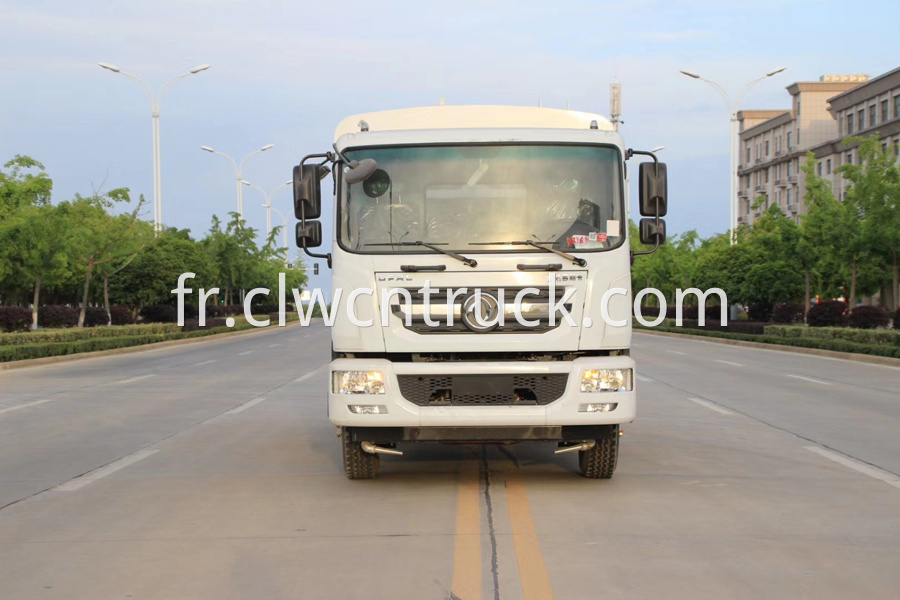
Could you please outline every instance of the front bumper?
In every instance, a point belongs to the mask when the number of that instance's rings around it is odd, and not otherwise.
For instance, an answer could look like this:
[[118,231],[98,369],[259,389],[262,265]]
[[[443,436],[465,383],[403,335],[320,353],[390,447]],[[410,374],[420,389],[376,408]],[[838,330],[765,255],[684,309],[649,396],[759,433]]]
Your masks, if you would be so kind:
[[[332,392],[331,376],[328,385],[328,415],[334,425],[353,427],[411,427],[546,426],[617,424],[633,422],[636,412],[636,377],[632,377],[633,391],[620,392],[582,393],[580,389],[583,372],[588,369],[634,369],[634,361],[626,356],[587,357],[568,362],[556,361],[524,362],[394,362],[384,359],[337,359],[330,364],[330,371],[381,371],[384,375],[385,394],[337,394]],[[524,375],[567,374],[566,390],[559,399],[545,405],[421,406],[407,400],[401,393],[397,377],[401,375]],[[349,405],[372,404],[388,407],[386,414],[354,414]],[[617,403],[616,409],[609,412],[579,412],[579,405],[587,403]]]

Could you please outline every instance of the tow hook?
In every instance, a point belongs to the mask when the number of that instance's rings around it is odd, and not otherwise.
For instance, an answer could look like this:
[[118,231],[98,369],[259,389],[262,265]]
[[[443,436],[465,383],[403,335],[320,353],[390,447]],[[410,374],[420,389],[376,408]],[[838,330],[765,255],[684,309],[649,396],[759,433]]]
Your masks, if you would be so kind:
[[592,448],[596,445],[596,441],[590,441],[579,444],[562,447],[556,450],[555,454],[565,453],[577,451],[585,451]]
[[370,454],[380,454],[399,455],[397,456],[403,455],[403,452],[399,450],[377,446],[371,442],[363,441],[361,445],[362,450]]

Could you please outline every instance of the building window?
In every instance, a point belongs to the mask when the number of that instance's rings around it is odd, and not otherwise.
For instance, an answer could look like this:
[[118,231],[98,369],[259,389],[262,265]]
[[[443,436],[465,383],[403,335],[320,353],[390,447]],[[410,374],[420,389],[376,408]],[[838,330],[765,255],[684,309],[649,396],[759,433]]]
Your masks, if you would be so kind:
[[890,119],[889,110],[889,104],[887,99],[881,100],[881,119],[882,123],[886,122]]
[[786,190],[786,203],[788,207],[791,206],[792,202],[792,191],[790,188]]
[[826,174],[829,175],[832,173],[832,161],[830,158],[826,160]]
[[800,131],[799,128],[796,132],[796,144],[799,146],[801,142],[800,141]]
[[847,134],[851,136],[854,132],[854,115],[851,111],[847,115]]
[[788,152],[792,151],[793,147],[792,134],[792,132],[788,132],[786,136],[786,143]]
[[776,152],[781,150],[781,137],[780,135],[775,138],[775,146]]
[[770,168],[767,168],[765,172],[765,183],[768,184],[770,180]]
[[749,163],[751,162],[751,147],[749,146],[747,146],[746,151],[746,162]]
[[792,177],[793,171],[793,163],[794,162],[790,161],[787,164],[787,176],[788,178]]
[[894,105],[894,118],[900,118],[900,95],[897,95],[893,97]]
[[862,131],[865,127],[865,109],[860,109],[857,114],[857,126],[859,131]]
[[850,165],[854,164],[853,163],[853,157],[852,150],[851,152],[847,152],[845,156],[845,164]]
[[767,140],[765,142],[765,155],[767,158],[770,154],[770,142],[771,141]]
[[869,105],[869,127],[874,127],[877,123],[876,119],[877,115],[876,105]]
[[822,164],[823,163],[819,162],[817,164],[817,174],[818,176],[822,176]]

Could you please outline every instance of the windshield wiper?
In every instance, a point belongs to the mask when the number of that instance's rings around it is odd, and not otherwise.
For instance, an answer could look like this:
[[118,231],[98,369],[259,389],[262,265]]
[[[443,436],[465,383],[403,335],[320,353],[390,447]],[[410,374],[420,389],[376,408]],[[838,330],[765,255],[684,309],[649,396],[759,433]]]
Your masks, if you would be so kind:
[[579,267],[583,267],[587,264],[585,260],[547,245],[542,245],[545,243],[529,240],[522,241],[507,241],[485,242],[476,242],[468,244],[470,245],[523,245],[536,248],[556,254],[571,261]]
[[422,246],[430,249],[442,254],[449,256],[462,262],[468,266],[473,268],[477,266],[477,261],[466,257],[449,250],[444,249],[439,247],[438,244],[445,245],[447,243],[428,243],[421,241],[401,241],[397,242],[369,243],[364,245],[369,246]]

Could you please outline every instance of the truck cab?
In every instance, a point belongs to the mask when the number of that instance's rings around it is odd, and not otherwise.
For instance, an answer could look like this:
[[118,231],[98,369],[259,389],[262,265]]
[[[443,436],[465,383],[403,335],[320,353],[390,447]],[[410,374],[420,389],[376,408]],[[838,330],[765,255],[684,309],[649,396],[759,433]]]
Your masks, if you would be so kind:
[[[561,453],[577,452],[582,473],[591,478],[611,478],[616,466],[621,425],[633,421],[636,414],[635,364],[630,355],[632,309],[626,160],[638,152],[628,150],[610,121],[598,114],[543,108],[496,106],[436,106],[353,115],[338,124],[332,151],[307,156],[294,172],[297,244],[312,256],[327,259],[332,269],[332,357],[328,395],[328,418],[339,428],[346,474],[353,479],[374,478],[381,454],[401,454],[410,442],[480,443],[553,442]],[[641,164],[641,208],[655,217],[641,221],[642,241],[657,246],[664,241],[665,166],[655,162]],[[332,172],[334,223],[328,254],[312,251],[323,243],[320,220],[322,179]]]

